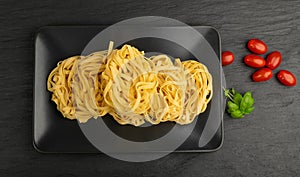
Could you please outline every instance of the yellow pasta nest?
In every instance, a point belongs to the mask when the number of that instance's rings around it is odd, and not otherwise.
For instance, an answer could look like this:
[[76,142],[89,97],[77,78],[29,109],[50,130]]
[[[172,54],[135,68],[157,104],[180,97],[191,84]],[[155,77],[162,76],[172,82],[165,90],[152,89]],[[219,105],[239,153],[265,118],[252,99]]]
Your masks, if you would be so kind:
[[167,55],[153,56],[149,58],[145,57],[143,52],[130,45],[125,45],[120,49],[112,50],[112,43],[108,50],[96,52],[86,56],[79,56],[71,57],[59,62],[56,67],[50,74],[48,78],[48,89],[52,94],[52,99],[63,116],[69,119],[76,119],[80,122],[85,122],[92,118],[97,118],[109,114],[120,124],[130,124],[136,126],[143,125],[146,121],[155,124],[159,124],[160,122],[171,121],[181,124],[187,124],[192,122],[198,114],[203,113],[212,97],[212,78],[206,66],[196,61],[190,60],[182,62],[177,58],[174,63]]
[[52,96],[51,100],[55,102],[57,106],[57,109],[62,113],[64,117],[66,117],[70,119],[75,119],[75,110],[73,106],[72,85],[74,73],[74,68],[76,67],[73,67],[75,61],[81,57],[79,56],[74,56],[65,60],[58,62],[57,67],[52,70],[48,77],[47,87],[50,92],[52,92]]

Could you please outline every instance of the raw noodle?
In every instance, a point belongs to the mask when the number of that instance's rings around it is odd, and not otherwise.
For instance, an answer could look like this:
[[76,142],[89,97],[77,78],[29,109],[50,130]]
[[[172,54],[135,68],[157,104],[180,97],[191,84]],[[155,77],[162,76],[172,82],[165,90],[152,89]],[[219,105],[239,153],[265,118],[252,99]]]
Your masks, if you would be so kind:
[[198,114],[204,112],[213,95],[212,88],[212,78],[206,66],[199,62],[191,60],[181,62],[179,58],[172,62],[171,58],[166,55],[153,56],[149,58],[145,57],[143,52],[129,45],[125,45],[120,49],[112,50],[112,43],[110,43],[109,49],[104,51],[95,52],[87,56],[77,56],[71,57],[59,62],[56,67],[49,75],[47,84],[49,92],[52,92],[52,99],[56,104],[58,110],[62,113],[64,117],[71,119],[76,119],[80,122],[85,122],[92,118],[97,118],[108,113],[120,124],[130,124],[138,127],[146,122],[157,124],[167,121],[173,121],[180,124],[187,124],[192,122]]

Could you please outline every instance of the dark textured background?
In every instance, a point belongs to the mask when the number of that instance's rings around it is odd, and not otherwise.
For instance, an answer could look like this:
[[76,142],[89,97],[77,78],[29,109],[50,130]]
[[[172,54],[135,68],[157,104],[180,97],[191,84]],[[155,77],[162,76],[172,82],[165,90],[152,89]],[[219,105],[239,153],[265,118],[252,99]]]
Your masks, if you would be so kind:
[[[300,176],[300,95],[299,86],[288,88],[279,84],[275,78],[265,83],[257,83],[251,82],[250,75],[254,70],[245,66],[242,62],[242,57],[250,52],[245,49],[245,44],[248,39],[254,37],[263,39],[269,46],[269,50],[280,50],[283,55],[283,61],[279,69],[290,69],[300,80],[300,59],[299,55],[300,45],[300,1],[276,1],[244,0],[239,2],[219,1],[183,1],[169,2],[161,0],[155,0],[147,2],[134,0],[110,1],[94,1],[90,0],[80,1],[19,1],[15,0],[7,1],[1,0],[0,5],[0,83],[1,107],[0,128],[0,176],[97,176],[233,176]],[[216,27],[221,34],[223,50],[232,50],[236,56],[236,61],[231,65],[224,68],[228,86],[242,92],[252,89],[256,102],[256,109],[252,114],[240,120],[231,119],[225,114],[225,141],[223,146],[219,151],[212,153],[176,153],[155,161],[144,163],[131,163],[119,161],[100,154],[41,154],[35,151],[32,145],[32,109],[34,49],[34,33],[40,27],[47,25],[72,25],[111,24],[127,18],[146,15],[156,15],[174,18],[191,25],[210,25]]]

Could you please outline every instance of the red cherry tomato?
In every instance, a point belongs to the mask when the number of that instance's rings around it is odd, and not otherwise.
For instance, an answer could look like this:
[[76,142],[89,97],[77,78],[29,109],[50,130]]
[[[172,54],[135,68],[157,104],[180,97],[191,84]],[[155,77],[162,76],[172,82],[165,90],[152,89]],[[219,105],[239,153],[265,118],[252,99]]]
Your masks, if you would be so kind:
[[253,81],[257,82],[261,82],[266,81],[272,78],[273,74],[271,69],[267,68],[264,68],[260,69],[253,73],[252,76]]
[[266,44],[261,40],[257,39],[250,39],[247,44],[248,49],[252,52],[258,54],[265,54],[267,52],[268,48]]
[[223,53],[222,51],[222,66],[225,66],[231,64],[234,60],[234,54],[232,52],[228,51],[224,51]]
[[273,70],[273,69],[277,68],[280,64],[282,60],[282,56],[280,52],[276,51],[272,52],[267,56],[266,62],[266,66],[271,69]]
[[296,78],[290,71],[284,70],[280,70],[277,75],[278,80],[283,84],[287,86],[295,86],[297,81],[296,82]]
[[261,68],[265,66],[266,62],[265,59],[260,56],[253,54],[248,54],[250,55],[246,55],[244,58],[244,60],[245,64],[251,67],[257,68]]

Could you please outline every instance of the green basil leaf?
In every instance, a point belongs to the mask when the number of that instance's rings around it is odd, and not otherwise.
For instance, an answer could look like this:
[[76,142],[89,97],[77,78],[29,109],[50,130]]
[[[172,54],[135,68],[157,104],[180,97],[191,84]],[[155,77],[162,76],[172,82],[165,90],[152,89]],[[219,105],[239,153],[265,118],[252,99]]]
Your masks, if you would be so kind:
[[248,108],[249,106],[249,105],[251,102],[251,96],[248,95],[244,95],[243,100],[244,98],[245,105],[246,103]]
[[248,106],[247,100],[248,102],[248,97],[243,97],[240,104],[239,108],[243,113],[245,111]]
[[228,101],[227,104],[227,106],[230,111],[231,112],[236,110],[239,109],[239,106],[231,101]]
[[231,117],[234,118],[238,119],[239,118],[243,118],[244,117],[242,111],[238,110],[237,110],[233,112],[231,112]]
[[231,91],[234,96],[236,92],[235,91],[233,87],[231,90]]
[[240,93],[236,93],[233,98],[235,104],[236,103],[238,105],[240,105],[242,98],[243,98],[241,94]]
[[254,107],[248,107],[247,109],[246,107],[245,114],[250,114],[254,109]]
[[248,107],[252,107],[254,103],[254,99],[255,98],[251,97],[248,102]]
[[252,93],[249,91],[247,91],[244,95],[244,96],[248,96],[252,97]]
[[254,98],[252,97],[252,93],[249,91],[244,94],[245,100],[248,106],[248,107],[252,107],[254,103]]

